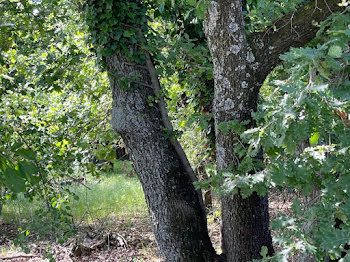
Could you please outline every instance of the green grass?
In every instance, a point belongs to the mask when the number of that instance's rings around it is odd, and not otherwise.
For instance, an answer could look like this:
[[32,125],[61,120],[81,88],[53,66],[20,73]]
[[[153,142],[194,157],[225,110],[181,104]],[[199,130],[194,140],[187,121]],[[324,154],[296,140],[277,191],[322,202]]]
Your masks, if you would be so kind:
[[143,216],[147,215],[147,209],[141,185],[137,178],[129,178],[119,170],[115,168],[114,172],[103,174],[99,183],[92,183],[88,184],[90,190],[82,186],[77,187],[74,191],[79,197],[78,201],[73,200],[71,206],[73,215],[75,218],[82,219],[88,214],[90,218],[100,218],[112,214],[118,217],[124,216],[128,217],[133,216]]
[[[126,175],[132,171],[130,163],[126,165],[122,162],[118,162],[114,167],[114,171],[101,174],[100,179],[90,178],[86,184],[91,190],[79,184],[71,187],[71,190],[77,194],[79,200],[72,199],[70,205],[72,214],[75,221],[90,222],[110,216],[118,218],[121,217],[147,216],[147,209],[141,185],[136,177],[131,178]],[[20,225],[24,222],[34,222],[36,219],[35,214],[35,210],[45,208],[45,202],[42,200],[37,200],[30,202],[21,195],[19,198],[4,205],[2,215],[2,220],[9,222],[15,222]]]

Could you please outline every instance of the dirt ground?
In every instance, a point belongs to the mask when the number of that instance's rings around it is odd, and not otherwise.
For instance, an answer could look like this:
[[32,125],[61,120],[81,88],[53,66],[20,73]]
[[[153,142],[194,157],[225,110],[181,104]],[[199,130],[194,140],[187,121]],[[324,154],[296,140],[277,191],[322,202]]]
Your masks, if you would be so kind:
[[[66,262],[119,261],[133,262],[152,261],[161,261],[158,256],[154,236],[151,229],[150,219],[143,217],[136,217],[125,219],[108,218],[108,221],[94,223],[87,226],[79,226],[78,233],[71,238],[63,245],[47,241],[29,241],[28,247],[31,251],[27,254],[21,251],[12,244],[17,235],[17,230],[16,226],[0,220],[0,261],[9,262],[30,262],[49,261],[45,256],[50,249],[53,254],[56,261]],[[282,194],[270,194],[270,215],[272,219],[281,212],[288,213],[290,209],[291,199],[286,195]],[[215,248],[220,254],[220,219],[213,215],[209,215],[208,223],[209,233]]]
[[149,218],[139,217],[126,220],[122,219],[113,221],[113,229],[109,220],[108,223],[97,223],[87,226],[79,228],[78,233],[71,238],[63,245],[47,241],[29,241],[28,246],[30,253],[21,252],[19,248],[14,247],[13,242],[17,234],[16,226],[0,221],[0,248],[2,252],[0,254],[0,261],[13,262],[29,262],[50,261],[44,257],[50,247],[51,253],[54,253],[54,258],[58,261],[66,262],[105,261],[160,261],[157,254],[154,236],[152,232]]

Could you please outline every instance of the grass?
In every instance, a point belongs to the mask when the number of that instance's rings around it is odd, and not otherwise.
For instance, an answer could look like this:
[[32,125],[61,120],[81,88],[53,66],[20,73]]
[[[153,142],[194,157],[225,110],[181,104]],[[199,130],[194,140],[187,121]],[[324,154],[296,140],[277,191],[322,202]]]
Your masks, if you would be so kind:
[[[132,170],[130,163],[120,161],[115,164],[113,171],[101,174],[100,179],[90,178],[86,184],[89,189],[79,184],[72,186],[71,190],[77,194],[79,200],[72,199],[70,205],[74,219],[90,223],[97,219],[103,218],[110,215],[114,217],[124,217],[147,216],[147,209],[141,185],[136,177],[126,177]],[[35,220],[35,210],[45,208],[45,203],[41,200],[37,200],[30,202],[22,196],[19,196],[18,199],[3,206],[2,219],[6,222],[17,222],[20,226],[23,221],[30,222]]]
[[[73,216],[79,219],[84,219],[85,214],[89,214],[90,218],[97,218],[106,216],[110,214],[119,217],[126,217],[143,216],[147,215],[147,209],[141,185],[137,178],[133,178],[127,177],[125,173],[119,165],[116,165],[113,172],[103,174],[99,183],[91,183],[88,185],[91,190],[90,190],[82,186],[75,187],[74,191],[79,197],[78,201],[73,200],[71,205]],[[127,173],[131,172],[129,167]]]

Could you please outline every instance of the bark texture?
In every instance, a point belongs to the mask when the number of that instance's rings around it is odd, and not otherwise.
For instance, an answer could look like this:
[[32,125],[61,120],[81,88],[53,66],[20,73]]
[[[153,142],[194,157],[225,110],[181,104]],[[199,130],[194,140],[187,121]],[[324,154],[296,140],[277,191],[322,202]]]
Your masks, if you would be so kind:
[[[259,88],[255,75],[259,65],[255,60],[253,53],[248,44],[243,19],[241,1],[212,1],[204,27],[213,60],[215,85],[214,100],[214,115],[216,131],[217,171],[238,167],[239,159],[232,150],[237,142],[237,136],[233,132],[225,135],[217,128],[220,123],[232,120],[242,121],[251,119],[251,112],[256,111]],[[254,194],[245,200],[239,195],[224,196],[221,200],[223,225],[222,229],[223,241],[223,251],[227,257],[227,261],[238,261],[243,262],[260,258],[260,253],[262,246],[268,246],[269,252],[273,254],[272,241],[269,229],[268,198]]]
[[[136,172],[140,178],[149,210],[158,247],[161,254],[167,261],[217,261],[218,257],[213,248],[208,235],[205,213],[201,207],[201,200],[193,185],[192,180],[171,141],[165,135],[161,112],[158,104],[150,106],[147,100],[149,96],[154,96],[150,72],[143,66],[126,62],[122,55],[114,55],[107,59],[108,70],[112,84],[114,101],[112,117],[112,124],[114,128],[122,137],[127,147]],[[120,76],[128,78],[136,75],[141,75],[136,86],[131,83],[132,88],[128,89],[120,88],[118,80]]]

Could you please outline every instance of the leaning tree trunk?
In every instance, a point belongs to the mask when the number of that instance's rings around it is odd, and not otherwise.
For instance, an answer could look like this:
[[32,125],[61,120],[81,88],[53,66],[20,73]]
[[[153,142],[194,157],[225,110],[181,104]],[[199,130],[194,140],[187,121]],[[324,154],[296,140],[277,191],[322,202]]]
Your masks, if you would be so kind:
[[[206,217],[201,205],[201,200],[194,187],[191,178],[170,139],[166,136],[160,108],[158,104],[150,105],[148,101],[148,96],[155,96],[151,73],[145,66],[126,62],[125,58],[121,55],[113,55],[106,60],[113,91],[113,103],[112,124],[114,128],[122,137],[129,151],[136,172],[141,182],[153,224],[153,228],[160,253],[168,261],[216,261],[217,256],[208,237]],[[117,75],[131,79],[137,75],[141,76],[137,80],[138,86],[128,90],[120,87]]]
[[[224,1],[211,1],[212,5],[208,10],[208,14],[205,23],[205,30],[214,65],[214,78],[215,82],[214,101],[214,115],[216,130],[217,172],[231,168],[235,169],[239,163],[239,158],[233,151],[238,138],[235,133],[224,134],[217,128],[220,123],[232,120],[236,120],[240,122],[244,120],[252,120],[251,113],[256,109],[259,87],[255,79],[255,58],[247,43],[241,5],[241,1],[235,0],[229,3]],[[269,253],[273,253],[272,241],[269,229],[268,199],[255,193],[244,200],[239,194],[226,196],[221,199],[223,225],[222,229],[223,243],[223,251],[227,257],[227,261],[237,261],[244,262],[259,258],[262,246],[268,247]]]

